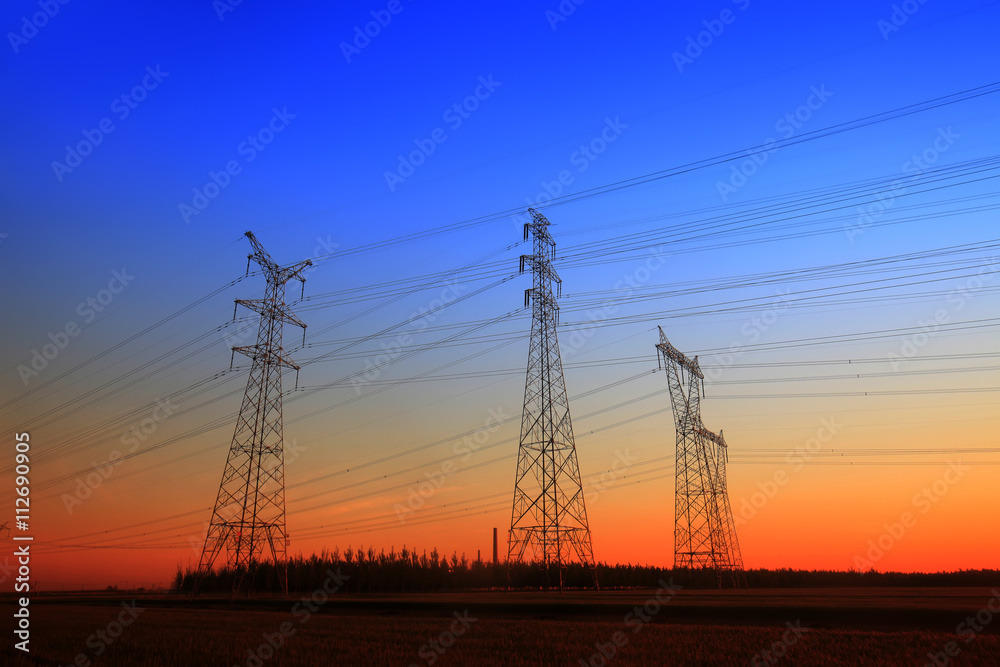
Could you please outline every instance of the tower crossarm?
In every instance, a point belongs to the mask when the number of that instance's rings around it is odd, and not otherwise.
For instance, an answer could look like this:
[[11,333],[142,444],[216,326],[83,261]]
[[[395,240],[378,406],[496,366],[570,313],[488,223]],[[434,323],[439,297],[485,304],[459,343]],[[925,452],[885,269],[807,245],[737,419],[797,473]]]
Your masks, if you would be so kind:
[[534,272],[540,273],[544,278],[551,282],[562,283],[561,279],[556,271],[551,264],[551,259],[544,257],[540,258],[534,255],[521,255],[521,261],[520,272],[523,273],[526,266]]
[[281,350],[269,349],[256,344],[254,345],[232,347],[233,351],[238,352],[254,360],[258,360],[265,361],[271,365],[288,367],[299,371],[301,367],[296,364]]
[[[548,229],[550,223],[544,215],[529,207],[528,211],[532,217],[532,221],[524,224],[524,241],[533,236],[535,253],[531,255],[522,255],[520,259],[520,273],[524,272],[526,266],[531,269],[534,274],[540,278],[543,285],[551,292],[551,282],[557,283],[561,287],[561,279],[551,262],[555,259],[555,242]],[[535,294],[536,298],[545,298],[543,294]],[[550,305],[556,306],[553,298]],[[538,292],[534,289],[527,292]]]
[[281,303],[276,303],[272,300],[268,299],[254,299],[250,300],[238,299],[234,303],[243,306],[264,316],[269,316],[273,313],[274,317],[285,323],[294,325],[304,329],[308,326],[292,312],[288,305]]
[[692,359],[687,356],[672,345],[667,338],[661,327],[659,327],[661,339],[656,346],[666,358],[678,364],[693,375],[703,380],[704,376],[700,368],[697,355]]
[[675,420],[675,425],[679,432],[693,432],[694,428],[700,425],[700,402],[701,392],[699,382],[703,385],[704,377],[698,365],[697,357],[690,359],[670,343],[661,327],[660,332],[660,342],[656,345],[666,371],[667,379]]
[[697,434],[716,445],[716,446],[725,450],[728,448],[721,431],[717,434],[707,429],[703,425],[699,425],[695,430]]
[[525,240],[529,239],[529,228],[533,233],[535,238],[551,248],[554,255],[555,242],[548,229],[550,222],[542,213],[533,208],[529,207],[527,210],[533,220],[529,223],[525,223]]
[[311,260],[305,260],[293,265],[282,267],[273,260],[251,231],[246,231],[245,235],[255,252],[247,257],[251,260],[257,262],[273,282],[277,285],[281,285],[292,279],[296,279],[305,282],[305,278],[301,271],[312,265]]

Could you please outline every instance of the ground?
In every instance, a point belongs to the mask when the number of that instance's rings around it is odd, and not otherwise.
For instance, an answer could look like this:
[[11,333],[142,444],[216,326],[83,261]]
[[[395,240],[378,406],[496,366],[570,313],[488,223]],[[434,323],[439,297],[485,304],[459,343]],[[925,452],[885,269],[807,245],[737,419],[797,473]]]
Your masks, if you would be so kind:
[[[334,596],[324,601],[324,595],[230,601],[163,595],[38,595],[30,605],[30,655],[14,649],[10,640],[0,650],[5,665],[116,665],[261,667],[275,665],[664,665],[773,665],[1000,664],[1000,623],[987,606],[996,593],[983,588],[803,589],[732,591],[662,590],[549,593],[495,591],[425,595]],[[11,599],[3,600],[4,616],[14,611]]]

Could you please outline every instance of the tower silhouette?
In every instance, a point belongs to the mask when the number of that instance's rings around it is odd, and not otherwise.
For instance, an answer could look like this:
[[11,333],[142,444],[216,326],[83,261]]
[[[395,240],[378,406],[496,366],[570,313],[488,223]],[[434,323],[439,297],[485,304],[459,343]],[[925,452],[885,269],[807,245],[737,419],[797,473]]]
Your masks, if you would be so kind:
[[529,265],[533,274],[533,287],[525,292],[525,305],[532,304],[532,320],[508,553],[508,577],[513,566],[529,559],[544,570],[546,581],[551,581],[551,570],[557,570],[559,590],[563,589],[566,566],[574,554],[592,573],[595,589],[598,585],[592,545],[557,336],[558,306],[552,287],[554,282],[561,286],[561,280],[552,266],[556,245],[548,230],[549,222],[541,213],[529,208],[532,221],[524,225],[524,238],[533,237],[533,254],[521,256],[521,272]]
[[728,573],[733,587],[746,587],[745,574],[727,489],[726,470],[728,448],[723,436],[706,429],[701,420],[700,407],[704,377],[696,357],[692,360],[674,347],[660,327],[660,342],[656,345],[665,367],[676,428],[674,566],[693,569],[708,568],[715,570],[721,588],[723,573]]
[[304,339],[306,325],[294,315],[284,301],[286,283],[293,278],[305,283],[302,271],[313,263],[308,260],[286,267],[278,266],[250,231],[245,233],[255,251],[247,258],[260,266],[267,280],[264,299],[236,300],[236,305],[246,307],[260,314],[257,342],[253,345],[234,347],[233,351],[249,356],[252,362],[232,441],[198,568],[198,580],[211,571],[220,554],[226,551],[226,566],[234,574],[233,595],[252,587],[253,573],[263,557],[269,557],[275,564],[283,591],[287,593],[286,555],[288,536],[286,528],[283,431],[282,370],[286,367],[300,370],[286,355],[282,347],[282,325],[287,323],[302,327]]

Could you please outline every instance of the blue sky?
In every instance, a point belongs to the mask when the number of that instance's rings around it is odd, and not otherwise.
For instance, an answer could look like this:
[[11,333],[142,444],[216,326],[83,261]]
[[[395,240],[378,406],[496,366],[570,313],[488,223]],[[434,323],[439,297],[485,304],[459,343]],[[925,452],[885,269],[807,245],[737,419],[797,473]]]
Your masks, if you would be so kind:
[[[48,221],[74,242],[52,249],[71,260],[83,229],[101,239],[109,259],[154,238],[164,260],[185,247],[219,247],[246,229],[283,225],[281,233],[309,241],[318,226],[350,242],[355,232],[341,217],[384,232],[383,237],[519,205],[568,164],[573,148],[596,135],[608,117],[620,117],[630,131],[571,187],[581,189],[759,143],[773,134],[774,121],[804,102],[811,86],[825,84],[835,95],[810,124],[813,129],[986,83],[996,54],[988,35],[998,10],[989,3],[925,4],[885,41],[877,22],[892,17],[892,3],[853,3],[823,8],[761,3],[699,3],[680,9],[637,3],[583,3],[553,30],[545,13],[555,7],[543,2],[474,10],[408,2],[349,64],[339,48],[384,5],[274,6],[242,2],[220,20],[211,3],[195,2],[160,9],[113,3],[99,10],[67,4],[28,42],[5,52],[5,124],[19,129],[4,139],[6,208],[28,223]],[[289,110],[295,120],[188,226],[177,208],[231,159],[244,160],[236,149],[247,136],[266,126],[274,108]],[[390,193],[383,174],[438,126],[447,129],[448,138],[406,182]],[[111,118],[116,128],[78,168],[58,182],[51,165],[104,118]],[[491,76],[502,85],[458,128],[449,129],[442,112],[474,92],[479,76]],[[124,121],[110,110],[112,101],[141,82],[148,65],[170,73]],[[734,20],[680,73],[671,57],[728,9]],[[823,161],[826,175],[856,173],[881,157],[821,153],[828,145],[810,146],[809,159]],[[934,123],[926,116],[878,130],[884,141],[906,141],[907,133]],[[990,98],[961,108],[955,121],[980,119],[990,108]],[[7,11],[10,30],[37,7],[35,3],[14,3]],[[843,139],[843,145],[871,140],[864,134]]]

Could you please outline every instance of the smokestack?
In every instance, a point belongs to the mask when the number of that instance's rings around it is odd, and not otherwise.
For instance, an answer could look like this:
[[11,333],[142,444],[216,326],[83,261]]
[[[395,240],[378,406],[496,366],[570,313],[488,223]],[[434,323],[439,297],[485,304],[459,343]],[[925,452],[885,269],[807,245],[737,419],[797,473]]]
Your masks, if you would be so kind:
[[493,530],[493,563],[494,565],[498,564],[498,540],[497,533],[498,529],[495,527]]

